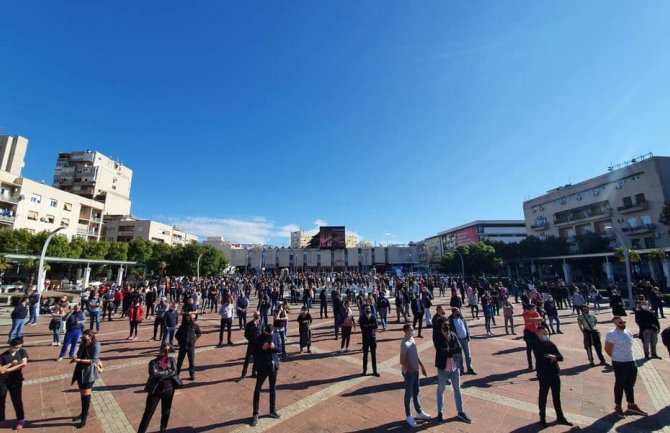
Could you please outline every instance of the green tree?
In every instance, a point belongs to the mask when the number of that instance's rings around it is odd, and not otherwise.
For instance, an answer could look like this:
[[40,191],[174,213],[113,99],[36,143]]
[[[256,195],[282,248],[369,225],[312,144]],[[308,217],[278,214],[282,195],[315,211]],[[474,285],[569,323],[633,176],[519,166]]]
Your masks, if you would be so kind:
[[108,260],[126,261],[128,256],[129,248],[129,244],[125,242],[111,242],[105,258]]
[[[641,257],[638,251],[630,248],[627,248],[628,253],[630,261],[636,263],[641,261]],[[625,262],[624,248],[620,247],[616,247],[614,251],[614,256],[619,259],[620,262]]]
[[163,268],[163,272],[173,272],[171,268],[172,262],[172,257],[174,253],[174,248],[167,244],[163,243],[156,243],[152,245],[152,251],[150,256],[148,260],[144,262],[147,266],[149,271],[155,272],[159,272],[159,265],[163,262],[168,264],[167,268]]
[[128,243],[128,248],[127,259],[130,261],[134,261],[143,264],[147,264],[151,260],[154,247],[151,242],[145,240],[140,238],[135,238]]
[[95,259],[101,260],[105,258],[110,248],[110,241],[97,241],[89,240],[83,245],[82,258]]
[[593,233],[584,233],[575,237],[578,247],[580,254],[587,254],[607,252],[610,251],[609,245],[609,241],[597,234]]
[[21,229],[13,230],[10,228],[0,229],[0,252],[4,253],[23,254],[32,254],[32,240],[34,236],[28,229]]
[[310,240],[307,245],[307,249],[308,248],[316,249],[320,247],[320,233],[317,232]]
[[85,246],[87,242],[87,240],[81,237],[74,237],[70,242],[69,249],[69,253],[71,258],[81,258],[84,251]]

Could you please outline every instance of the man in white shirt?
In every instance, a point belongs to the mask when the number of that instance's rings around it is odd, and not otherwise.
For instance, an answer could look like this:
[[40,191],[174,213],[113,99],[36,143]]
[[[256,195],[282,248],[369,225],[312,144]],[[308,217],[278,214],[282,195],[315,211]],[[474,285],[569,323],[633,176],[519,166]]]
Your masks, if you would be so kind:
[[219,337],[219,341],[218,345],[219,347],[223,346],[223,341],[224,331],[227,330],[227,345],[233,345],[231,337],[232,326],[233,316],[233,307],[228,297],[224,302],[220,308],[219,313],[221,317]]
[[615,414],[623,419],[626,415],[621,406],[623,394],[625,393],[628,405],[626,413],[645,416],[648,414],[643,411],[635,404],[634,391],[634,387],[637,376],[637,368],[632,348],[634,340],[633,336],[626,328],[626,323],[620,316],[614,316],[612,321],[616,327],[607,333],[605,343],[605,351],[612,360],[612,365],[615,375],[614,395],[615,401]]

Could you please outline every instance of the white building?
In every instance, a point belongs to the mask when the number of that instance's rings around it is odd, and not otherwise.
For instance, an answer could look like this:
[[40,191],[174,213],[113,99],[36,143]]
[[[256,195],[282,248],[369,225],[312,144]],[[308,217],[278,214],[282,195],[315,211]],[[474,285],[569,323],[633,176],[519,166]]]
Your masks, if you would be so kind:
[[165,243],[171,245],[185,245],[198,240],[197,236],[185,232],[176,227],[150,220],[144,220],[138,219],[128,216],[111,215],[105,217],[105,223],[103,229],[104,240],[127,242],[139,238],[146,240],[159,243]]

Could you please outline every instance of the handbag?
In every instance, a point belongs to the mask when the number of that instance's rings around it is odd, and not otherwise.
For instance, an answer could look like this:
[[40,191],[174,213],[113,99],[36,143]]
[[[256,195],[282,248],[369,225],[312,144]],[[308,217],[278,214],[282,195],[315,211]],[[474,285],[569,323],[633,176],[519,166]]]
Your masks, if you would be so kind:
[[172,379],[172,383],[174,388],[177,389],[181,388],[183,385],[183,383],[181,379],[178,375],[176,375],[171,378]]

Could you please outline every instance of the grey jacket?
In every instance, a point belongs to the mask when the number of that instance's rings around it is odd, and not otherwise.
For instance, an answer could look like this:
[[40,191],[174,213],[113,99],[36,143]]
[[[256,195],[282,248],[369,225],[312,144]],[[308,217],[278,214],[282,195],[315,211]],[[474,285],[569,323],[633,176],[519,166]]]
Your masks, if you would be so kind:
[[82,343],[79,347],[76,357],[79,359],[91,359],[93,363],[87,364],[78,363],[74,371],[71,383],[75,383],[79,377],[81,379],[81,383],[86,383],[93,382],[101,377],[96,366],[99,360],[99,357],[101,350],[100,342],[96,342],[93,346],[87,346]]

